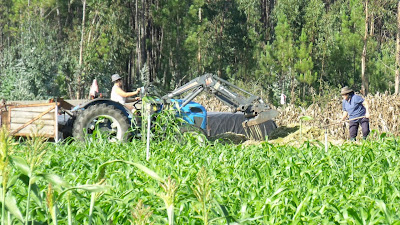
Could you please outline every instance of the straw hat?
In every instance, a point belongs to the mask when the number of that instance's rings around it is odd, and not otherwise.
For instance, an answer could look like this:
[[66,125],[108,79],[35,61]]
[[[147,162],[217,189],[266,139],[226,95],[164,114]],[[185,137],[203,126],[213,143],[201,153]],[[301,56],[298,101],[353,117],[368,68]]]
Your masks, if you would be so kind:
[[113,75],[112,76],[112,82],[114,82],[118,80],[122,79],[119,74],[115,74]]
[[345,95],[350,93],[354,91],[347,86],[346,86],[342,88],[341,91],[341,95]]

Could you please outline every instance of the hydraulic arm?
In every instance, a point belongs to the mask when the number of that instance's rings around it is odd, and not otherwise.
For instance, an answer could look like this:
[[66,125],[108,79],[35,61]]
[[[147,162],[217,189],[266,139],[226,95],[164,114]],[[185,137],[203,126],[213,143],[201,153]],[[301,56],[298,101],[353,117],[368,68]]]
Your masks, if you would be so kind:
[[[168,101],[176,96],[187,93],[183,99],[184,101],[181,107],[183,107],[191,101],[203,91],[211,93],[224,103],[232,108],[233,112],[243,112],[246,118],[248,119],[243,126],[253,126],[274,118],[278,115],[277,111],[270,108],[261,98],[250,93],[212,74],[206,74],[194,79],[182,86],[176,89],[170,93],[162,97],[162,101]],[[246,94],[247,98],[234,91],[239,91]]]

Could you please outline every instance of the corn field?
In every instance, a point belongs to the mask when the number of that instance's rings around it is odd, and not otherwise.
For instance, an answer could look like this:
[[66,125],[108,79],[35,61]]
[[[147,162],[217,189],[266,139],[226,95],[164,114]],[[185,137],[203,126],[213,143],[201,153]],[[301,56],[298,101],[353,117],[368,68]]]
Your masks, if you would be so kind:
[[189,136],[183,145],[167,137],[151,143],[151,158],[146,162],[145,143],[135,140],[129,143],[108,143],[105,138],[94,142],[67,142],[60,144],[49,143],[36,136],[24,142],[15,142],[3,129],[0,133],[0,159],[1,185],[0,193],[2,206],[1,224],[290,224],[400,224],[400,161],[399,139],[382,135],[375,141],[366,141],[359,145],[348,143],[338,146],[330,145],[327,153],[322,145],[313,145],[307,142],[299,147],[272,144],[264,142],[253,145],[224,144],[218,141],[207,143],[198,143],[196,138]]

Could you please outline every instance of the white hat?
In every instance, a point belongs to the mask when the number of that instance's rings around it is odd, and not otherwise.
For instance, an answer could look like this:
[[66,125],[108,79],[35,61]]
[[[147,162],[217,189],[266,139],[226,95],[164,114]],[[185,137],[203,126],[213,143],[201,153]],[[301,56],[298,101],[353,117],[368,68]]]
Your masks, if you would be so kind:
[[122,79],[119,74],[115,74],[113,75],[112,76],[112,82],[114,82],[118,80]]

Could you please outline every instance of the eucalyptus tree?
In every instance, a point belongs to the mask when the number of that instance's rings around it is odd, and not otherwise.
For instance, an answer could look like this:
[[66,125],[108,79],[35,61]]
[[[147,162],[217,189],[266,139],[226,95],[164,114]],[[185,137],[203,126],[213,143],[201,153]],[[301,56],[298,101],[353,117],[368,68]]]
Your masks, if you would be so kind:
[[2,50],[7,47],[7,40],[9,40],[10,30],[10,22],[11,24],[10,18],[10,14],[12,3],[12,1],[10,0],[2,0],[2,4],[0,4],[0,55],[2,51]]
[[150,39],[151,41],[151,51],[148,53],[150,70],[153,68],[153,80],[163,83],[166,88],[173,88],[185,78],[190,79],[190,74],[200,67],[198,65],[191,64],[191,60],[196,56],[194,45],[189,41],[187,41],[187,37],[195,27],[200,26],[197,22],[198,8],[201,8],[204,3],[200,1],[191,5],[186,1],[159,1],[154,5],[152,13],[152,26],[153,26]]
[[[60,63],[60,73],[62,73],[66,82],[65,88],[67,89],[68,96],[72,98],[86,98],[92,79],[96,78],[99,82],[101,92],[108,92],[111,85],[110,77],[112,73],[119,73],[122,75],[127,75],[128,67],[131,51],[133,47],[133,39],[130,31],[129,22],[130,9],[128,3],[119,1],[107,2],[92,0],[88,0],[85,2],[75,2],[60,6],[60,18],[62,26],[60,32],[63,39],[64,46],[63,53],[63,59]],[[85,11],[85,17],[82,16]]]
[[365,95],[369,94],[368,93],[368,85],[369,87],[368,80],[368,76],[366,73],[366,68],[367,48],[368,34],[369,20],[368,22],[370,15],[369,17],[368,4],[368,0],[365,0],[364,6],[365,8],[364,32],[363,41],[363,48],[361,58],[361,81],[362,79],[361,92]]
[[379,1],[368,1],[368,8],[369,14],[368,22],[365,26],[366,32],[368,29],[368,37],[366,61],[366,71],[368,74],[368,87],[370,93],[392,91],[394,82],[393,79],[393,75],[395,68],[395,51],[396,21],[395,14],[397,2],[392,0],[383,0]]
[[40,99],[52,97],[62,94],[59,88],[60,82],[61,84],[57,63],[60,59],[60,43],[53,28],[53,22],[46,19],[52,12],[53,4],[45,1],[38,1],[32,2],[28,5],[17,1],[9,2],[8,26],[9,32],[4,34],[8,34],[7,47],[3,52],[2,64],[0,71],[2,75],[1,90],[1,97],[8,99]]
[[189,59],[191,69],[187,72],[194,74],[200,74],[204,73],[204,66],[207,43],[207,40],[205,36],[206,29],[210,22],[208,18],[205,14],[205,9],[206,5],[205,1],[193,1],[188,10],[185,27],[186,33],[185,46]]
[[400,64],[400,1],[398,2],[397,11],[397,23],[396,42],[396,62],[395,81],[395,94],[399,94],[400,76],[400,70],[399,72]]
[[260,6],[261,13],[260,11],[261,16],[260,21],[261,21],[263,26],[261,27],[263,28],[260,32],[264,33],[264,40],[266,40],[266,41],[271,39],[273,31],[272,20],[272,13],[276,3],[276,0],[261,0],[260,2],[261,8]]

